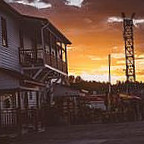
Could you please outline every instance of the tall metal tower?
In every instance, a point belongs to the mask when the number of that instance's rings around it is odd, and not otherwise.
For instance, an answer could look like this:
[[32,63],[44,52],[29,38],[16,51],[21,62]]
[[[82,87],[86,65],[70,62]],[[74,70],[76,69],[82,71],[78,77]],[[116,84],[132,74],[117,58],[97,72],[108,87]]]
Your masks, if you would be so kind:
[[126,66],[126,77],[128,82],[134,82],[136,81],[135,68],[135,61],[134,46],[133,30],[134,22],[133,24],[133,19],[135,15],[135,13],[132,14],[131,18],[127,18],[124,13],[122,13],[123,21],[124,31],[123,38],[124,36],[125,46],[125,50]]

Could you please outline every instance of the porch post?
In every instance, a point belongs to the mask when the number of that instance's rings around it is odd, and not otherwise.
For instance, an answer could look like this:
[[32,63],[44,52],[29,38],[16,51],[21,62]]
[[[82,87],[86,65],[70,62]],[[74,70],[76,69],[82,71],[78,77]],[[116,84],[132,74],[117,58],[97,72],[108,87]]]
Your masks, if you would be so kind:
[[36,106],[38,110],[39,108],[39,92],[37,90],[36,95]]
[[61,62],[62,66],[62,72],[64,70],[63,65],[63,51],[62,42],[60,42],[61,50],[61,58],[62,64]]
[[50,56],[50,65],[52,65],[52,61],[51,57],[52,53],[52,35],[50,31],[49,32],[49,44]]
[[2,96],[0,94],[0,129],[1,127],[1,117],[2,111],[1,113],[2,105]]
[[32,46],[34,59],[37,63],[37,57],[38,53],[37,46],[37,30],[38,29],[34,28],[34,35],[32,39]]
[[18,108],[17,115],[18,129],[18,134],[21,135],[22,133],[22,127],[21,114],[21,101],[20,92],[19,90],[17,94],[18,102]]
[[48,25],[44,25],[41,30],[41,38],[42,42],[43,54],[43,59],[45,65],[45,42],[44,31],[47,26]]
[[43,27],[42,25],[41,32],[41,37],[43,50],[43,59],[45,65],[45,42],[44,31],[49,25],[49,23],[46,23]]
[[58,60],[57,47],[57,39],[58,38],[54,37],[54,43],[56,56],[56,68],[58,68]]
[[35,117],[35,130],[38,131],[39,119],[40,112],[39,114],[40,110],[39,112],[39,92],[37,90],[36,95],[36,104]]
[[65,56],[66,68],[66,73],[68,73],[68,65],[67,52],[67,44],[65,44]]

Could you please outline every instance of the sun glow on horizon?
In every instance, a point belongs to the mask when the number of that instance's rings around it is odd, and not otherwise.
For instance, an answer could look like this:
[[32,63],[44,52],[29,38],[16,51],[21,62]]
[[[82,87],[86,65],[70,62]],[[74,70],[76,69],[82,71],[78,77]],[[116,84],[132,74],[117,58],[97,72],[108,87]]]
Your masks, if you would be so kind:
[[[86,72],[83,72],[79,75],[72,73],[68,74],[70,75],[74,75],[76,78],[76,76],[80,76],[83,80],[91,81],[102,82],[108,82],[108,74],[90,74]],[[116,82],[119,81],[125,81],[125,76],[122,76],[112,75],[111,79],[111,83],[114,84],[118,83]]]

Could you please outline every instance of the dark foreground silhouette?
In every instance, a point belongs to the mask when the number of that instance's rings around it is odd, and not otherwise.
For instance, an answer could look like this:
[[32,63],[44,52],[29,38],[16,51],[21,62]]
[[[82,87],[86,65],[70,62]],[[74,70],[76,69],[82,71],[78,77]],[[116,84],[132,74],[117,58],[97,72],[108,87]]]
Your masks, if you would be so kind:
[[86,125],[74,126],[56,127],[52,127],[48,128],[46,132],[44,132],[37,134],[33,134],[26,136],[24,136],[20,139],[18,139],[12,142],[12,144],[144,144],[144,122],[130,122],[129,123],[125,123],[105,124],[98,124]]

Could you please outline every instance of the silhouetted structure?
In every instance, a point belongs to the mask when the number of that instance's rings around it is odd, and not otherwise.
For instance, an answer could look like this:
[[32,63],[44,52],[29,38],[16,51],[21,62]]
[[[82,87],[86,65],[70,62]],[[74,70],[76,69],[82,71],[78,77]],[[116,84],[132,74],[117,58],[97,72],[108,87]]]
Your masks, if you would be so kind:
[[67,85],[68,70],[67,55],[67,45],[72,43],[49,21],[50,20],[41,17],[25,15],[25,13],[21,14],[15,9],[11,6],[2,0],[0,2],[0,134],[17,132],[17,130],[19,134],[34,130],[34,132],[45,128],[45,118],[47,110],[53,103],[53,88],[56,83]]
[[125,45],[125,50],[126,66],[126,73],[127,81],[134,82],[135,82],[136,78],[135,73],[135,63],[134,48],[134,43],[133,32],[133,28],[134,24],[133,23],[133,19],[135,15],[135,13],[132,14],[131,18],[127,18],[124,13],[122,13],[123,21],[124,30],[124,34],[123,37],[124,35]]

